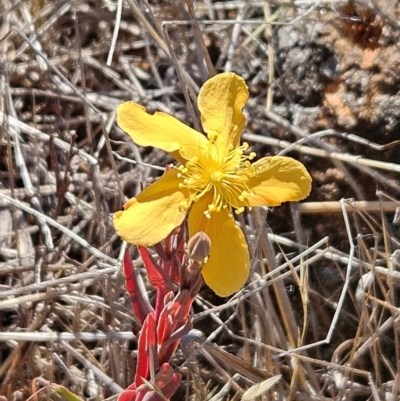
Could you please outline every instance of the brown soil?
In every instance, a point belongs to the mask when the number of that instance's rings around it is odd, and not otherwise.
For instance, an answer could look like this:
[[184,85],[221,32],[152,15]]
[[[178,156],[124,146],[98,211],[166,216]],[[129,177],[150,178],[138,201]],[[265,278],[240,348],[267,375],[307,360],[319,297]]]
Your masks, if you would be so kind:
[[[247,213],[240,218],[252,253],[252,274],[247,289],[233,306],[204,287],[194,308],[194,325],[213,345],[200,344],[189,358],[179,350],[172,363],[183,376],[182,387],[174,399],[201,400],[218,392],[234,376],[230,390],[217,399],[240,399],[247,387],[266,377],[282,374],[281,380],[262,398],[281,400],[398,400],[400,352],[398,318],[399,249],[400,135],[400,5],[395,1],[317,1],[190,1],[196,12],[193,16],[184,0],[124,2],[117,40],[111,63],[107,63],[117,14],[115,3],[105,0],[21,1],[2,0],[0,7],[0,331],[0,400],[26,400],[36,391],[37,377],[62,385],[82,398],[97,400],[113,397],[133,381],[136,339],[127,340],[134,321],[119,265],[121,244],[112,226],[112,213],[120,209],[124,201],[160,175],[160,171],[147,165],[163,167],[172,160],[159,150],[136,147],[116,125],[114,112],[119,103],[131,99],[144,105],[149,111],[162,110],[193,126],[198,120],[194,96],[212,71],[232,70],[244,77],[252,94],[245,111],[249,119],[243,136],[259,155],[287,154],[303,162],[314,179],[311,196],[301,204]],[[262,289],[256,279],[301,254],[301,258],[272,276],[279,279]],[[117,339],[96,339],[93,333],[116,333]],[[282,357],[282,352],[305,345],[309,348]],[[136,266],[142,268],[135,247],[131,247]],[[90,341],[67,336],[86,332]],[[215,306],[224,306],[219,313],[208,311]],[[46,392],[54,399],[61,399],[53,392]],[[260,25],[268,19],[273,25]]]

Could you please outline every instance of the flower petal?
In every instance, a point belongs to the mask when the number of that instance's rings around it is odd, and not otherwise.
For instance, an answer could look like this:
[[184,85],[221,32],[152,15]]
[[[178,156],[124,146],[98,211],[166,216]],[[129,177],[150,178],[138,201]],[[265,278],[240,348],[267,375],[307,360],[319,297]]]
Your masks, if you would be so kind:
[[248,88],[243,78],[233,73],[223,73],[215,76],[204,83],[200,90],[198,98],[198,107],[201,113],[201,117],[203,128],[211,141],[216,141],[218,147],[222,149],[229,149],[229,145],[238,146],[240,138],[246,119],[242,110],[249,96]]
[[180,190],[178,186],[181,180],[177,178],[178,169],[174,169],[167,172],[156,182],[143,190],[138,196],[131,199],[124,205],[125,210],[114,213],[114,226],[119,236],[124,240],[135,245],[150,246],[155,244],[166,238],[171,231],[182,223],[186,215],[190,203],[188,200],[189,195],[184,190]]
[[257,176],[249,179],[248,184],[250,188],[254,190],[255,195],[250,195],[247,199],[251,206],[277,206],[286,201],[298,201],[307,197],[311,190],[311,185],[312,179],[303,164],[293,158],[280,156],[275,156],[271,157],[266,157],[259,160],[252,165],[258,170]]
[[230,210],[224,209],[219,212],[213,212],[210,219],[205,217],[204,212],[209,204],[212,200],[212,193],[211,191],[193,205],[189,215],[189,238],[200,231],[204,232],[211,238],[211,249],[208,261],[202,270],[203,277],[207,285],[219,296],[224,297],[231,295],[240,289],[245,283],[249,274],[249,254],[247,244],[243,233],[230,214]]
[[127,102],[118,106],[117,111],[117,120],[118,124],[131,138],[135,143],[141,146],[150,146],[161,149],[169,153],[179,161],[183,163],[187,160],[198,154],[200,148],[204,148],[208,142],[205,136],[179,121],[174,117],[161,112],[157,112],[152,115],[147,113],[144,107],[136,103],[131,102]]

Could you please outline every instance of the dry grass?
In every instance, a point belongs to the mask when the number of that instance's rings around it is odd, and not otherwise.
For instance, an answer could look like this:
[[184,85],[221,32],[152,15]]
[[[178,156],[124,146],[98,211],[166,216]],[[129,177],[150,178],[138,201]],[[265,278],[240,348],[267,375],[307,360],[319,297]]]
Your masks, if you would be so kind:
[[[197,330],[187,337],[173,362],[185,379],[175,400],[239,399],[250,385],[281,373],[281,381],[259,399],[268,400],[398,400],[400,395],[399,292],[399,153],[400,97],[399,6],[390,0],[356,2],[356,6],[370,9],[383,29],[376,49],[361,49],[344,35],[341,8],[347,1],[240,1],[182,0],[168,1],[132,0],[116,3],[106,0],[2,0],[0,6],[0,342],[0,398],[25,401],[35,390],[35,377],[63,385],[83,398],[98,400],[114,397],[134,380],[135,338],[130,329],[134,323],[120,268],[124,248],[113,229],[111,215],[144,184],[151,183],[170,159],[159,150],[137,148],[115,124],[115,107],[129,98],[146,106],[149,111],[163,110],[194,126],[199,127],[195,98],[200,86],[213,73],[231,69],[246,78],[252,96],[246,108],[248,122],[244,137],[258,154],[289,154],[306,164],[315,181],[312,194],[307,203],[268,210],[256,210],[240,217],[252,254],[252,273],[248,286],[229,301],[218,298],[205,288],[195,302],[194,323]],[[142,268],[135,247],[131,247],[137,268]],[[362,11],[351,20],[360,29]],[[341,200],[353,197],[357,202]]]

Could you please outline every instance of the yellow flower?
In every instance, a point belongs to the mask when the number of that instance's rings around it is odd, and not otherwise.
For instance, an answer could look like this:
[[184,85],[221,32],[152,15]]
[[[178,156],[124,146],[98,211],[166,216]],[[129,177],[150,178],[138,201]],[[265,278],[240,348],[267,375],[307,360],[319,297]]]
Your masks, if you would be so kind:
[[211,238],[211,252],[202,272],[205,281],[219,296],[228,296],[240,289],[247,280],[249,272],[249,253],[244,234],[235,222],[232,212],[241,213],[245,207],[262,206],[276,206],[286,201],[298,201],[308,196],[311,188],[311,179],[306,169],[300,162],[288,157],[265,157],[253,163],[254,153],[246,154],[247,143],[240,145],[240,136],[246,120],[242,110],[248,98],[248,89],[243,79],[233,73],[222,73],[208,80],[201,88],[198,98],[198,107],[201,113],[201,122],[207,137],[187,126],[171,116],[160,112],[151,115],[140,105],[130,102],[119,105],[117,112],[117,120],[120,127],[127,132],[133,141],[140,146],[151,146],[162,149],[179,161],[180,165],[169,170],[156,182],[145,189],[136,197],[129,200],[124,206],[124,210],[114,214],[114,225],[120,237],[133,244],[147,246],[153,245],[164,239],[171,231],[182,223],[188,213],[189,238],[201,230]]

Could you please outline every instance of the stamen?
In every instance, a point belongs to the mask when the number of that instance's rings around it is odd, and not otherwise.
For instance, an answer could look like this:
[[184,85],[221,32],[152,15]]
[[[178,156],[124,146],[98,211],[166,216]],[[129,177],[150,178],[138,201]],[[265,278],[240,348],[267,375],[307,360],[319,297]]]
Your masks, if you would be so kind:
[[240,197],[238,197],[241,202],[244,202],[247,197],[248,197],[249,193],[247,191],[243,191],[239,196]]
[[208,210],[211,214],[211,212],[215,212],[218,211],[218,207],[217,207],[213,204],[209,204],[208,206]]
[[190,191],[192,200],[196,202],[210,191],[213,191],[211,204],[207,208],[204,214],[207,218],[211,218],[213,213],[226,209],[234,208],[236,214],[243,213],[245,206],[249,206],[249,202],[248,197],[256,195],[254,191],[248,184],[249,179],[257,175],[259,167],[255,167],[249,162],[256,157],[255,151],[245,155],[245,151],[249,148],[249,144],[245,142],[240,146],[235,149],[231,143],[228,148],[228,154],[224,155],[222,151],[215,143],[219,136],[213,132],[209,137],[207,148],[202,150],[198,156],[194,156],[183,165],[177,167],[179,171],[176,176],[183,181],[178,184],[180,189],[186,188]]
[[179,205],[179,210],[182,211],[187,211],[189,209],[191,202],[189,199],[185,199],[185,200],[180,202]]
[[204,216],[205,214],[206,218],[210,219],[211,217],[210,213],[207,209],[205,212],[204,210]]

